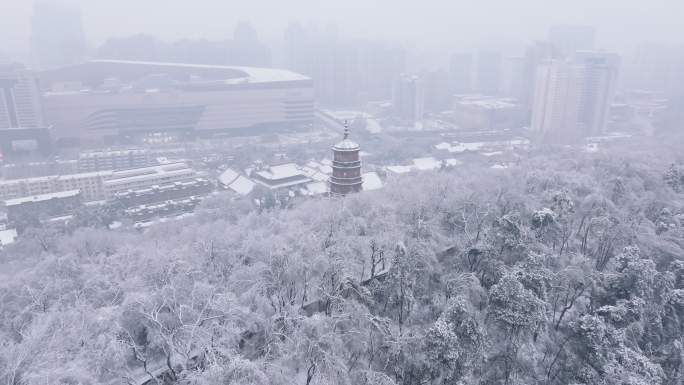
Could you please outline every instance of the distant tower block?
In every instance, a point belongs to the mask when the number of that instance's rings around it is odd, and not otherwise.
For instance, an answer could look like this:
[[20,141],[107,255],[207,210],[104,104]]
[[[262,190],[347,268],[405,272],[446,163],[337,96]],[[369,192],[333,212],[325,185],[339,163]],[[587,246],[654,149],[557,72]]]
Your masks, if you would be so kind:
[[333,155],[333,161],[332,163],[333,173],[329,181],[331,195],[344,195],[361,191],[363,180],[362,181],[360,154],[360,145],[349,139],[349,129],[345,122],[344,139],[332,147]]

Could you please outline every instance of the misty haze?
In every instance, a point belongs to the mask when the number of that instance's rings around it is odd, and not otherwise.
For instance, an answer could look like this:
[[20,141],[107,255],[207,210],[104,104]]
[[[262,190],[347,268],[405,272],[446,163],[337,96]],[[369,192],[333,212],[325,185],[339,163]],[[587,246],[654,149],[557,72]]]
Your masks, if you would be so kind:
[[358,0],[336,1],[314,0],[0,0],[0,385],[684,385],[684,2],[680,0]]

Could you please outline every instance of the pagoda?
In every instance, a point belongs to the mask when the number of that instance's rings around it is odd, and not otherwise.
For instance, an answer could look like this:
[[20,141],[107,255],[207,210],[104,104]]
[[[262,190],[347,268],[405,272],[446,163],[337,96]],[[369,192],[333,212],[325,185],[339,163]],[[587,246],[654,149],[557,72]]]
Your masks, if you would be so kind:
[[332,147],[333,155],[333,160],[332,165],[333,173],[329,180],[329,190],[331,195],[336,196],[344,195],[361,191],[363,181],[361,171],[360,148],[359,144],[349,139],[349,128],[345,122],[344,136],[343,140]]

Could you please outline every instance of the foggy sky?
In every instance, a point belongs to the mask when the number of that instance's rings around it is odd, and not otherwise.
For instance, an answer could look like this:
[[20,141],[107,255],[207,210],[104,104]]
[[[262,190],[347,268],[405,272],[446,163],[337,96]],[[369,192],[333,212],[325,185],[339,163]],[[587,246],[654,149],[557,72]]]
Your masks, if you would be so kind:
[[[291,21],[312,22],[323,24],[335,23],[346,35],[372,38],[382,38],[413,45],[464,47],[501,42],[525,42],[544,38],[549,25],[558,24],[596,25],[598,46],[614,49],[630,49],[634,44],[645,41],[681,42],[684,37],[684,24],[680,21],[684,12],[684,1],[678,0],[411,0],[346,0],[342,1],[322,0],[58,0],[80,5],[83,15],[85,32],[90,45],[97,45],[109,37],[145,33],[169,40],[180,38],[195,38],[224,39],[231,36],[233,28],[240,21],[252,22],[264,41],[280,40],[283,28]],[[0,52],[22,53],[28,50],[32,9],[32,0],[0,0]]]

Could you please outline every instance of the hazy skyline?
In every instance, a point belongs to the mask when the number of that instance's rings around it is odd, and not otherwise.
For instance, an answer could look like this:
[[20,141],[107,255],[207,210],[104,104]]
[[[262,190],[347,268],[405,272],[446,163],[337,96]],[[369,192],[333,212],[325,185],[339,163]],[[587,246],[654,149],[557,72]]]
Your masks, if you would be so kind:
[[[58,2],[75,4],[81,7],[85,32],[90,45],[96,45],[111,37],[144,33],[168,40],[183,38],[223,39],[231,36],[235,25],[242,20],[252,23],[264,41],[273,41],[281,38],[283,29],[293,20],[305,23],[334,24],[346,35],[385,39],[416,46],[430,46],[447,45],[456,49],[488,44],[526,43],[531,40],[545,38],[548,27],[555,24],[577,24],[597,26],[597,46],[627,51],[640,42],[649,41],[681,42],[684,30],[679,18],[684,12],[684,3],[676,0],[639,1],[635,0],[580,0],[572,2],[556,0],[526,0],[520,1],[486,0],[475,3],[468,1],[427,0],[420,2],[405,0],[350,0],[342,2],[305,0],[282,1],[266,0],[240,1],[198,0],[191,2],[184,0],[53,0]],[[0,30],[0,51],[16,54],[25,54],[28,50],[33,0],[0,0],[0,13],[4,18]]]

